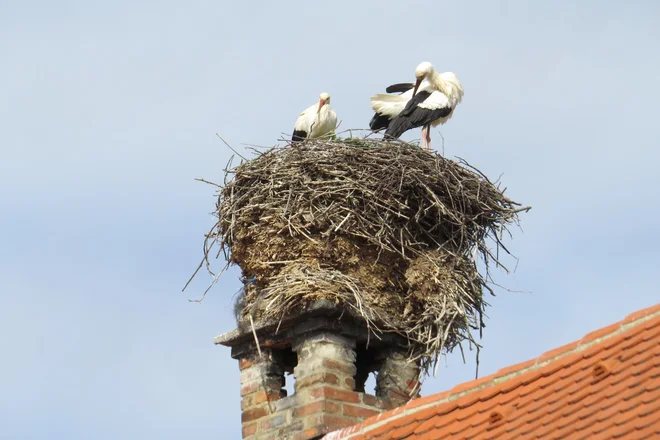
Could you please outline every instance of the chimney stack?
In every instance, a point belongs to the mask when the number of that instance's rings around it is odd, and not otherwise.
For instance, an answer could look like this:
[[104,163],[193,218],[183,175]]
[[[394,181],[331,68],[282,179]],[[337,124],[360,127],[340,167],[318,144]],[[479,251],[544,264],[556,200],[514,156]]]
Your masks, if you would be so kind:
[[[238,329],[215,338],[215,343],[232,347],[232,357],[239,361],[241,388],[242,428],[243,438],[252,440],[273,439],[307,440],[321,438],[324,434],[359,423],[368,417],[403,404],[418,394],[420,369],[417,364],[407,359],[407,340],[393,334],[375,334],[369,330],[365,322],[326,301],[319,301],[302,314],[288,321],[263,324]],[[376,395],[365,392],[365,382],[371,372],[376,374]],[[284,388],[288,373],[295,379],[294,393],[289,396]]]

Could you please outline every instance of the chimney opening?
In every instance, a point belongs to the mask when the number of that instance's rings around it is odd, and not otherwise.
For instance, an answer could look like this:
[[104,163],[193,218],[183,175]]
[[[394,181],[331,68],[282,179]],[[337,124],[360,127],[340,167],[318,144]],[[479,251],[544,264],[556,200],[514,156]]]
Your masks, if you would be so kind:
[[377,351],[371,348],[367,348],[366,344],[359,344],[356,348],[356,362],[355,360],[356,373],[354,377],[355,381],[355,392],[366,392],[367,384],[371,373],[375,373],[369,382],[373,382],[373,386],[368,387],[370,388],[369,394],[374,394],[375,390],[375,376],[382,366],[382,359],[378,360],[379,356]]
[[275,351],[277,355],[284,373],[282,377],[282,388],[281,393],[282,397],[293,395],[295,391],[295,377],[293,372],[298,363],[298,357],[296,352],[289,346]]

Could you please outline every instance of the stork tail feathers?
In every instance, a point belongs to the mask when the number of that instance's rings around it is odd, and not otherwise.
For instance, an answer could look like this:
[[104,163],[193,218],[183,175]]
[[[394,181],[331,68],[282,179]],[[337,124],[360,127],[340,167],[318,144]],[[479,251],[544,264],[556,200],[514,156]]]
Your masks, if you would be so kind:
[[292,135],[292,143],[299,142],[300,142],[306,139],[308,135],[308,133],[302,130],[294,130],[294,131]]
[[407,98],[400,95],[382,94],[377,94],[371,97],[372,106],[379,102],[393,103],[398,102],[407,102],[408,100]]
[[385,138],[391,138],[398,139],[403,133],[412,128],[412,124],[404,118],[394,118],[389,125],[385,133]]
[[391,119],[388,116],[377,113],[375,113],[371,120],[369,124],[370,129],[376,131],[388,127]]

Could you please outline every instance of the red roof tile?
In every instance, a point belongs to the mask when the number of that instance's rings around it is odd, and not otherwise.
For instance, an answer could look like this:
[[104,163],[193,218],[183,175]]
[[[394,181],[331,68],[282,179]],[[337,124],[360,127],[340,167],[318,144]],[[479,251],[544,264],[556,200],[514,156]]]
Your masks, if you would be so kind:
[[547,352],[536,359],[504,368],[490,376],[458,385],[449,391],[415,400],[399,408],[370,418],[358,425],[328,434],[326,440],[349,439],[353,440],[372,439],[386,440],[401,439],[423,439],[568,438],[572,439],[653,438],[660,436],[660,304],[630,315],[622,321],[590,333],[580,340]]

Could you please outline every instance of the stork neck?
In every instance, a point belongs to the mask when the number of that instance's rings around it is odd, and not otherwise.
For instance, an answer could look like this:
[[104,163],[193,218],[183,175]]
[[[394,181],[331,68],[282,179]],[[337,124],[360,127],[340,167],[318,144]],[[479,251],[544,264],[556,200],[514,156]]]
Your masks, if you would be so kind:
[[328,112],[330,105],[328,104],[324,104],[317,113],[319,116],[322,115],[326,114]]
[[447,91],[447,86],[439,73],[438,73],[434,70],[432,70],[427,77],[432,86],[443,93],[447,94],[448,90]]

